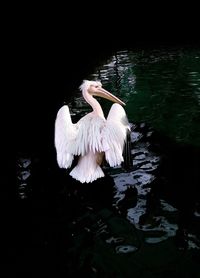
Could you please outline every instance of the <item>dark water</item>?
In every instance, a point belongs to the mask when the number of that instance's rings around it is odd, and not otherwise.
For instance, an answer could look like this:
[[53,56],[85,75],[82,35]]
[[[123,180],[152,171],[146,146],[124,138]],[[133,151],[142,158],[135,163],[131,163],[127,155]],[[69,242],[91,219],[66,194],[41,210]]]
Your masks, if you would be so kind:
[[[33,275],[52,273],[56,275],[81,275],[85,274],[89,277],[159,277],[199,276],[200,242],[200,196],[199,192],[200,132],[199,122],[200,118],[200,51],[194,48],[172,48],[174,49],[129,50],[118,51],[107,61],[85,78],[101,80],[105,88],[126,102],[126,110],[131,126],[129,145],[131,152],[130,165],[112,168],[104,165],[106,177],[91,184],[80,184],[69,177],[67,172],[58,168],[55,159],[55,151],[49,154],[49,163],[38,154],[20,154],[17,161],[17,194],[19,202],[31,202],[30,212],[32,216],[31,232],[32,240],[26,238],[27,235],[19,235],[19,243],[25,236],[27,245],[23,250],[23,256],[19,251],[18,267],[30,272],[29,267],[33,267]],[[90,107],[85,103],[77,88],[69,104],[72,118],[74,122],[90,111]],[[99,100],[106,114],[110,108],[111,102]]]
[[102,66],[92,77],[100,79],[110,91],[119,96],[127,103],[126,109],[130,119],[136,122],[146,122],[159,131],[180,143],[187,143],[200,146],[200,127],[199,123],[200,119],[200,51],[197,49],[187,49],[181,48],[175,49],[160,49],[137,51],[123,51],[115,53],[108,63]]

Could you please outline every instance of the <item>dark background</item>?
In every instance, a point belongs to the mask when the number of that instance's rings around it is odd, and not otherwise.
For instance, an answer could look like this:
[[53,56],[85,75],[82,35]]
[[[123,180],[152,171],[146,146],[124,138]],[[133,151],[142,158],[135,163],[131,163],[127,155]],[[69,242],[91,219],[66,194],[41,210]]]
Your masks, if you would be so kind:
[[73,92],[78,88],[82,81],[92,70],[99,63],[117,49],[147,47],[145,48],[173,45],[197,44],[199,37],[195,30],[195,26],[177,18],[177,22],[172,23],[169,15],[167,22],[161,19],[149,18],[146,22],[142,16],[139,21],[134,21],[134,13],[133,16],[133,23],[131,16],[127,22],[121,19],[119,23],[112,20],[107,21],[103,20],[102,24],[96,24],[96,19],[88,25],[81,22],[74,28],[67,27],[62,29],[48,26],[44,27],[28,28],[25,26],[13,38],[10,46],[11,64],[12,78],[8,84],[13,88],[8,92],[10,101],[13,102],[16,120],[19,128],[17,144],[21,145],[20,141],[26,138],[34,137],[39,145],[41,137],[37,139],[37,134],[39,130],[43,133],[48,125],[48,120],[55,118],[55,113],[57,109],[62,103],[63,99],[70,98]]
[[48,161],[49,157],[54,160],[54,151],[52,146],[55,117],[59,107],[72,96],[73,92],[77,90],[83,79],[100,63],[118,49],[126,49],[193,45],[199,45],[199,37],[197,7],[191,4],[176,6],[170,3],[164,3],[160,6],[156,4],[150,7],[145,3],[141,3],[141,7],[136,6],[134,2],[130,5],[115,5],[110,8],[102,3],[82,7],[76,2],[74,7],[64,7],[61,14],[53,6],[25,8],[20,6],[13,6],[5,11],[5,19],[3,19],[2,47],[2,80],[1,109],[2,115],[1,119],[2,139],[2,160],[5,168],[2,179],[4,185],[1,189],[3,190],[2,199],[6,202],[15,197],[15,175],[10,173],[15,173],[16,158],[22,154],[28,156],[34,154],[42,155]]
[[2,70],[3,89],[1,96],[1,107],[2,150],[1,154],[4,167],[2,180],[4,184],[1,188],[3,192],[2,196],[3,204],[15,200],[16,194],[15,186],[16,176],[10,173],[16,173],[16,158],[22,155],[37,155],[44,157],[44,163],[50,159],[55,160],[53,144],[54,123],[57,111],[64,101],[68,101],[80,85],[83,79],[100,63],[111,55],[117,49],[162,47],[172,46],[199,45],[199,37],[197,7],[193,5],[179,6],[169,3],[164,3],[160,6],[156,4],[149,7],[145,2],[139,7],[132,3],[132,5],[115,5],[110,8],[102,3],[82,7],[77,2],[74,7],[64,7],[61,14],[52,6],[28,8],[11,6],[5,13],[5,20],[3,20],[2,45],[2,55],[3,59]]
[[[1,201],[3,220],[3,232],[2,241],[5,245],[3,252],[4,257],[9,259],[6,263],[6,267],[14,266],[14,258],[16,254],[13,249],[17,242],[18,250],[22,245],[22,251],[19,251],[21,258],[27,263],[23,252],[30,241],[30,235],[32,211],[31,204],[28,199],[22,203],[16,200],[16,160],[20,155],[29,156],[38,156],[44,164],[54,159],[54,150],[52,144],[55,117],[58,109],[63,103],[63,99],[68,100],[79,86],[82,81],[102,60],[108,58],[116,49],[160,47],[170,45],[199,45],[199,37],[197,19],[195,12],[196,8],[188,9],[184,14],[181,7],[174,11],[174,6],[164,4],[160,11],[156,10],[152,11],[144,6],[139,8],[128,6],[122,10],[119,6],[117,12],[104,6],[100,12],[98,3],[86,12],[81,11],[78,15],[76,9],[69,10],[65,9],[66,14],[56,17],[54,13],[44,9],[39,16],[37,13],[30,14],[30,10],[20,13],[14,11],[5,22],[3,42],[4,49],[2,53],[5,61],[3,65],[3,85],[1,106],[2,116],[1,126],[3,135],[2,152],[2,159],[5,169],[3,168]],[[31,261],[37,253],[31,256],[28,252]],[[39,6],[36,12],[41,11]],[[14,20],[11,15],[15,14]]]

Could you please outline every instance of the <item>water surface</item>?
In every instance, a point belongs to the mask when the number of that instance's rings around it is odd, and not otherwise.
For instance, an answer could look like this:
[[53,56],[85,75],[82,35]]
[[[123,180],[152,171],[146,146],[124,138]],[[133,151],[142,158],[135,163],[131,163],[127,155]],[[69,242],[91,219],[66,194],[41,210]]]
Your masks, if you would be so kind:
[[[187,199],[187,190],[184,182],[185,176],[181,177],[183,171],[187,172],[186,180],[194,180],[190,173],[191,169],[187,166],[187,162],[193,165],[194,156],[188,156],[184,146],[200,147],[200,50],[191,48],[170,48],[172,49],[130,50],[118,51],[104,64],[97,68],[96,72],[88,76],[89,80],[100,80],[105,88],[123,100],[126,104],[125,108],[131,125],[131,149],[132,169],[128,171],[121,167],[109,168],[108,172],[114,181],[115,192],[112,205],[121,213],[136,227],[145,232],[145,242],[150,243],[158,243],[176,235],[179,223],[179,212],[176,206],[183,208],[183,204]],[[179,180],[175,185],[177,191],[185,197],[175,200],[175,207],[163,198],[159,199],[159,206],[149,213],[149,198],[151,199],[153,183],[159,183],[158,187],[165,187],[159,179],[162,179],[160,169],[163,156],[170,156],[173,151],[171,146],[166,154],[164,149],[155,151],[154,144],[162,144],[163,137],[172,144],[183,146],[183,151],[179,151],[175,154],[177,162],[174,169],[174,181]],[[78,91],[75,98],[69,105],[75,121],[91,110]],[[187,241],[191,248],[200,248],[200,241],[194,235]],[[112,104],[99,98],[106,116]],[[196,185],[189,188],[192,193],[188,193],[189,203],[198,201],[198,197],[190,201],[191,194],[195,195]],[[156,143],[152,138],[156,131],[159,136]],[[193,206],[193,215],[198,214]],[[173,190],[169,187],[168,191],[173,195]],[[177,189],[180,184],[185,190]],[[184,166],[181,162],[183,156],[185,160]],[[193,171],[198,171],[196,163]],[[195,237],[197,243],[191,243]],[[169,165],[168,172],[172,171]],[[190,204],[187,210],[191,210]],[[182,153],[181,157],[177,157]]]
[[146,122],[156,129],[178,142],[194,144],[200,146],[200,50],[188,48],[170,49],[133,50],[116,52],[106,64],[102,65],[95,73],[91,75],[92,79],[100,79],[106,88],[123,99],[126,103],[126,110],[130,119],[135,122]]
[[[17,161],[17,196],[20,201],[31,200],[33,209],[33,223],[32,227],[33,239],[33,247],[36,255],[33,261],[38,260],[42,266],[46,257],[46,264],[44,269],[51,267],[49,261],[71,277],[85,273],[92,277],[144,277],[145,273],[151,277],[163,277],[163,273],[173,274],[175,264],[177,273],[184,275],[186,268],[196,273],[200,249],[199,224],[200,208],[200,197],[197,190],[199,178],[200,114],[200,50],[192,48],[172,48],[174,49],[128,50],[119,51],[84,79],[99,79],[105,88],[126,102],[125,108],[130,122],[131,131],[129,145],[131,153],[130,164],[128,168],[124,165],[112,168],[105,164],[103,168],[107,177],[98,180],[91,184],[81,184],[72,179],[65,170],[59,169],[55,161],[56,157],[52,155],[53,164],[43,160],[39,154],[20,154]],[[72,118],[75,122],[92,109],[84,100],[77,88],[69,105]],[[106,116],[112,104],[106,100],[99,99]],[[53,146],[53,141],[47,143]]]

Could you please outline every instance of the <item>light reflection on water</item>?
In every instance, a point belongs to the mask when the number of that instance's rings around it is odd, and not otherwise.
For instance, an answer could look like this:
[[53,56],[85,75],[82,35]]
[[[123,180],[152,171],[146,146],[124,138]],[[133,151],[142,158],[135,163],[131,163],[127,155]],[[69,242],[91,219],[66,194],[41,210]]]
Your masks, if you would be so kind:
[[[190,143],[198,145],[200,141],[198,137],[199,133],[199,127],[197,123],[200,115],[199,111],[200,81],[200,56],[200,52],[187,51],[179,49],[167,51],[163,50],[143,51],[120,51],[114,54],[108,62],[97,69],[95,73],[91,74],[87,79],[94,80],[100,80],[105,88],[122,99],[126,104],[126,111],[131,122],[132,130],[131,134],[132,154],[132,170],[128,172],[119,167],[113,169],[109,169],[109,174],[113,177],[115,185],[115,193],[113,205],[121,214],[125,213],[126,218],[139,229],[146,233],[145,238],[146,243],[157,243],[175,235],[178,228],[177,223],[173,222],[175,217],[177,217],[177,209],[169,204],[164,200],[160,200],[160,208],[159,212],[146,222],[141,225],[140,220],[145,214],[147,209],[147,197],[151,190],[151,184],[156,178],[155,170],[159,167],[160,159],[159,155],[150,151],[148,139],[156,129],[178,142]],[[91,110],[79,94],[70,105],[71,113],[78,119]],[[131,188],[137,192],[137,201],[133,206],[125,207],[125,212],[120,211],[120,204],[126,201],[126,192]],[[110,109],[111,103],[98,99],[106,112]],[[144,122],[148,124],[151,128],[145,128]],[[199,248],[197,244],[193,244],[193,247]],[[152,238],[153,230],[155,233]]]
[[[153,216],[148,218],[145,223],[141,223],[141,219],[146,214],[148,207],[147,201],[149,193],[151,192],[151,185],[153,181],[156,177],[155,171],[158,167],[160,162],[159,156],[149,150],[149,143],[145,141],[146,140],[141,138],[145,136],[145,131],[142,129],[136,132],[137,136],[134,135],[134,128],[131,133],[132,143],[132,153],[133,169],[128,172],[123,172],[122,168],[120,173],[116,174],[112,174],[113,169],[110,173],[114,180],[116,192],[114,198],[114,205],[121,213],[120,204],[125,199],[126,193],[128,188],[135,188],[137,193],[137,202],[135,202],[134,206],[129,205],[126,209],[125,214],[127,219],[138,229],[145,232],[145,243],[158,243],[170,237],[174,237],[179,226],[175,223],[171,222],[173,217],[177,214],[177,209],[170,205],[166,202],[164,200],[160,200],[160,205],[159,214],[158,212]],[[169,211],[166,215],[165,211]],[[170,210],[171,215],[168,214]],[[142,136],[138,136],[139,133]],[[152,232],[149,234],[147,233]]]
[[[173,223],[178,210],[163,200],[160,200],[160,208],[159,212],[146,222],[141,225],[140,220],[145,214],[147,209],[147,197],[151,190],[151,184],[157,178],[155,172],[160,163],[160,156],[150,150],[149,139],[155,129],[179,142],[188,143],[199,145],[199,134],[200,128],[198,123],[200,114],[199,104],[200,98],[200,51],[195,51],[182,49],[160,50],[120,51],[115,53],[108,62],[98,68],[95,73],[91,74],[87,79],[96,80],[100,80],[105,88],[122,99],[126,104],[125,109],[132,124],[131,140],[132,148],[131,152],[132,156],[132,170],[126,171],[119,167],[113,169],[109,169],[109,174],[113,177],[115,185],[115,193],[113,205],[121,213],[125,213],[126,218],[139,229],[146,233],[146,243],[157,243],[170,237],[174,236],[178,228],[177,223]],[[88,113],[91,109],[83,99],[79,92],[74,99],[69,105],[72,117],[76,120]],[[131,187],[137,194],[137,203],[133,201],[134,206],[125,207],[125,212],[119,210],[124,206],[120,205],[126,200],[126,193]],[[110,102],[99,99],[104,111],[108,112],[111,106]],[[152,128],[145,128],[145,122]],[[152,233],[148,234],[149,231],[156,233],[152,238]]]
[[[157,129],[178,142],[186,143],[190,143],[200,146],[200,128],[199,124],[200,118],[200,50],[185,49],[181,49],[156,50],[120,51],[113,55],[109,61],[98,69],[90,78],[101,80],[104,86],[113,93],[122,98],[126,103],[126,110],[131,120],[135,122],[145,122]],[[109,105],[102,101],[106,108]]]
[[[141,221],[147,213],[148,205],[148,197],[151,192],[152,184],[157,178],[157,170],[160,164],[160,156],[152,151],[150,140],[155,129],[163,132],[179,142],[188,142],[198,145],[200,140],[198,139],[199,129],[200,81],[200,52],[188,52],[180,49],[167,52],[168,51],[155,50],[149,53],[147,50],[135,52],[131,51],[122,51],[118,52],[104,65],[97,69],[95,73],[91,74],[87,79],[98,79],[102,81],[104,87],[112,93],[116,95],[126,102],[126,110],[131,123],[131,146],[132,166],[129,172],[120,167],[108,169],[108,174],[113,178],[115,191],[112,204],[118,213],[124,217],[135,227],[144,233],[145,237],[145,242],[149,244],[158,243],[171,237],[175,236],[178,226],[177,222],[178,216],[178,210],[166,201],[161,199],[158,211]],[[29,179],[31,176],[31,159],[27,157],[18,159],[18,194],[19,198],[24,199],[28,196]],[[92,110],[83,99],[79,91],[69,105],[72,118],[74,122]],[[114,243],[121,245],[116,246],[115,250],[117,254],[134,252],[139,248],[129,244],[122,245],[123,238],[111,236],[104,241],[108,244]],[[190,248],[200,249],[200,241],[195,233],[189,235],[188,243]],[[111,104],[108,101],[100,100],[101,104],[105,110],[109,109]]]
[[19,199],[26,199],[30,193],[31,189],[29,185],[29,181],[31,177],[31,159],[27,157],[20,157],[17,161],[17,194]]

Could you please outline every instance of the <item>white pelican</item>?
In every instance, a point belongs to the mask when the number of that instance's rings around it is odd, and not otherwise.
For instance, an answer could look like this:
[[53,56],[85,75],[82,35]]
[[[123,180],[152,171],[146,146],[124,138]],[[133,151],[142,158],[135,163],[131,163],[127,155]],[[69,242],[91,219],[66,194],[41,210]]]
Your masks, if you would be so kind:
[[[68,106],[66,104],[59,109],[55,123],[55,145],[57,156],[57,161],[60,168],[69,168],[71,167],[74,156],[79,156],[78,163],[69,174],[74,178],[82,183],[88,183],[105,176],[100,166],[104,157],[111,167],[119,165],[123,162],[123,158],[122,154],[127,132],[129,129],[129,123],[125,111],[121,105],[126,105],[121,100],[104,89],[99,81],[92,81],[84,80],[80,87],[83,97],[87,103],[91,105],[93,111],[83,117],[75,124],[73,124],[71,118]],[[106,120],[100,104],[93,96],[99,96],[115,102],[112,106]]]

